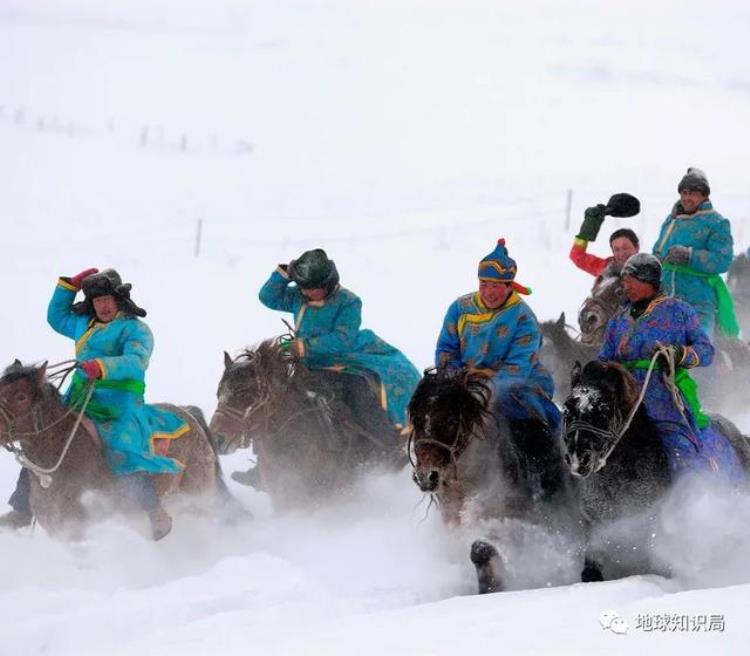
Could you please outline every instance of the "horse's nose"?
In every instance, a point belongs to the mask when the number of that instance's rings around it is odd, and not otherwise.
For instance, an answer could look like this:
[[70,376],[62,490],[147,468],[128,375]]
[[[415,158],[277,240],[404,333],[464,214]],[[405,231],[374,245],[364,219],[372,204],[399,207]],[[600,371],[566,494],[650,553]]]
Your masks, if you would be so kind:
[[439,472],[435,470],[431,470],[428,472],[414,472],[413,479],[415,482],[423,492],[433,492],[438,488],[439,482]]
[[564,457],[567,464],[570,466],[570,465],[572,461],[570,454],[567,452],[566,452]]

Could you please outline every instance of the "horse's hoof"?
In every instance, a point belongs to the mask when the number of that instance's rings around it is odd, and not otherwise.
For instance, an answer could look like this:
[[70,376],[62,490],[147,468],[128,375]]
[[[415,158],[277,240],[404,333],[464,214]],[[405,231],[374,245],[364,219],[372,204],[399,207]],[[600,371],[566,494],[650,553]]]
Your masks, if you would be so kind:
[[598,566],[587,564],[584,568],[581,573],[581,581],[585,583],[594,582],[601,582],[605,580],[600,569]]
[[476,540],[472,545],[470,557],[477,571],[478,594],[487,594],[501,591],[502,587],[496,576],[493,565],[493,559],[499,555],[496,549],[488,543],[481,540]]
[[257,467],[252,467],[246,471],[233,471],[230,476],[233,480],[243,485],[253,487],[256,489],[260,489],[260,477],[257,470]]
[[149,517],[151,525],[152,538],[154,541],[158,541],[162,539],[171,532],[172,526],[172,518],[163,507],[160,506],[149,513]]
[[477,540],[472,544],[470,557],[472,562],[475,566],[486,565],[493,557],[497,557],[499,555],[494,546],[482,540]]

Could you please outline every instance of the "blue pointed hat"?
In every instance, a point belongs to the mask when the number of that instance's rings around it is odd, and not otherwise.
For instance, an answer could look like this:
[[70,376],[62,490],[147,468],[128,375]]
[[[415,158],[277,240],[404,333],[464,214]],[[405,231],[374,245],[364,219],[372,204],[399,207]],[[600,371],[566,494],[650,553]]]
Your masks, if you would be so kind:
[[481,280],[509,282],[513,281],[517,272],[517,267],[516,263],[508,254],[505,244],[505,239],[499,239],[493,252],[482,259],[479,264],[478,275]]
[[506,282],[513,283],[514,290],[527,295],[532,292],[527,288],[514,282],[517,271],[517,266],[515,261],[509,255],[506,247],[504,238],[499,238],[495,250],[480,261],[478,269],[478,276],[480,281],[499,282]]

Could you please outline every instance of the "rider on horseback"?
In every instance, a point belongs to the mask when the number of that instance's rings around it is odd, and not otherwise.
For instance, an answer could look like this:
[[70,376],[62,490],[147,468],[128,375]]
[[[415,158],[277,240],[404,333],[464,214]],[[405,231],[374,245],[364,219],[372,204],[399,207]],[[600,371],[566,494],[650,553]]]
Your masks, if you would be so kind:
[[725,437],[709,425],[710,419],[701,411],[695,384],[686,371],[691,368],[710,365],[714,355],[714,349],[693,308],[681,300],[667,296],[661,290],[662,266],[657,258],[650,254],[639,253],[628,259],[622,270],[623,286],[628,300],[609,322],[598,359],[605,362],[614,360],[629,369],[641,389],[652,368],[643,402],[647,414],[655,424],[664,445],[671,472],[675,474],[691,471],[712,472],[720,471],[732,478],[742,475],[740,463]]
[[[493,384],[495,412],[507,420],[514,437],[520,448],[531,445],[548,444],[557,436],[561,415],[552,401],[553,380],[538,358],[541,336],[535,315],[519,294],[531,294],[530,290],[515,282],[516,262],[508,255],[504,239],[500,239],[493,252],[480,261],[478,269],[479,291],[460,297],[449,306],[437,344],[435,360],[438,368],[453,370],[468,368],[485,373]],[[544,494],[551,493],[554,483],[540,476]],[[545,464],[531,460],[528,465],[539,473],[545,472]],[[533,449],[544,454],[553,449]]]
[[339,275],[335,265],[321,248],[307,251],[287,265],[279,265],[259,292],[260,301],[271,309],[294,313],[295,318],[294,339],[282,342],[282,346],[316,372],[318,380],[334,391],[352,411],[354,416],[365,430],[386,449],[397,446],[398,431],[405,428],[407,404],[420,376],[416,369],[402,353],[369,330],[360,329],[362,302],[358,296],[339,285]]
[[597,286],[603,279],[619,275],[620,270],[629,257],[639,251],[639,239],[633,230],[626,228],[616,230],[610,235],[609,242],[612,252],[612,256],[602,258],[586,252],[588,243],[596,240],[605,216],[606,206],[599,204],[585,210],[584,220],[572,246],[569,257],[578,268],[594,276],[595,280],[593,287]]
[[[144,376],[153,347],[153,337],[147,325],[138,318],[147,314],[130,299],[131,284],[123,284],[118,273],[110,268],[99,273],[97,269],[88,269],[71,278],[60,277],[48,308],[48,321],[55,331],[75,341],[78,364],[64,401],[73,408],[84,408],[86,414],[93,422],[103,443],[106,459],[113,472],[121,481],[125,490],[149,516],[153,538],[158,541],[171,531],[172,520],[160,502],[153,475],[178,473],[182,466],[174,459],[154,453],[154,439],[175,439],[190,430],[185,421],[170,412],[144,403]],[[15,509],[31,517],[28,495],[28,471],[24,470],[11,502]],[[82,302],[73,303],[79,289],[85,294]],[[89,399],[88,392],[93,384],[93,390]]]
[[654,245],[653,252],[663,263],[662,283],[666,294],[690,303],[697,312],[703,329],[711,336],[717,322],[721,332],[727,337],[736,337],[739,331],[730,294],[720,275],[729,269],[733,255],[733,240],[729,221],[715,211],[709,199],[710,189],[705,173],[699,169],[690,167],[677,186],[680,198],[662,225],[659,237]]

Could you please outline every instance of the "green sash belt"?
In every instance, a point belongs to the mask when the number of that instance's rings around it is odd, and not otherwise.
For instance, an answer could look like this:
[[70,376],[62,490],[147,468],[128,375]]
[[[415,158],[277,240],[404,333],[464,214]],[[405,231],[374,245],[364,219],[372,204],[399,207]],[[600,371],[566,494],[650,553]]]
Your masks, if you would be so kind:
[[667,271],[674,271],[678,273],[704,278],[713,289],[717,300],[717,322],[719,329],[726,337],[735,338],[739,336],[740,328],[737,320],[731,295],[722,277],[718,274],[709,274],[700,272],[683,265],[676,265],[669,263],[663,263],[663,269]]
[[[710,418],[702,410],[698,395],[698,384],[690,375],[687,369],[678,366],[675,371],[675,384],[687,401],[695,420],[697,426],[702,429],[708,426],[710,422]],[[651,363],[649,359],[643,359],[639,360],[622,362],[623,366],[630,370],[639,369],[648,370]],[[661,369],[660,365],[657,363],[653,369]]]
[[[118,419],[122,413],[122,408],[112,404],[105,403],[92,396],[85,410],[86,415],[96,420],[103,421],[110,421]],[[145,391],[145,382],[133,379],[113,380],[95,379],[94,384],[95,390],[100,389],[127,392],[142,396]],[[88,390],[88,381],[79,376],[74,376],[68,392],[68,405],[74,409],[79,409],[83,406]]]

